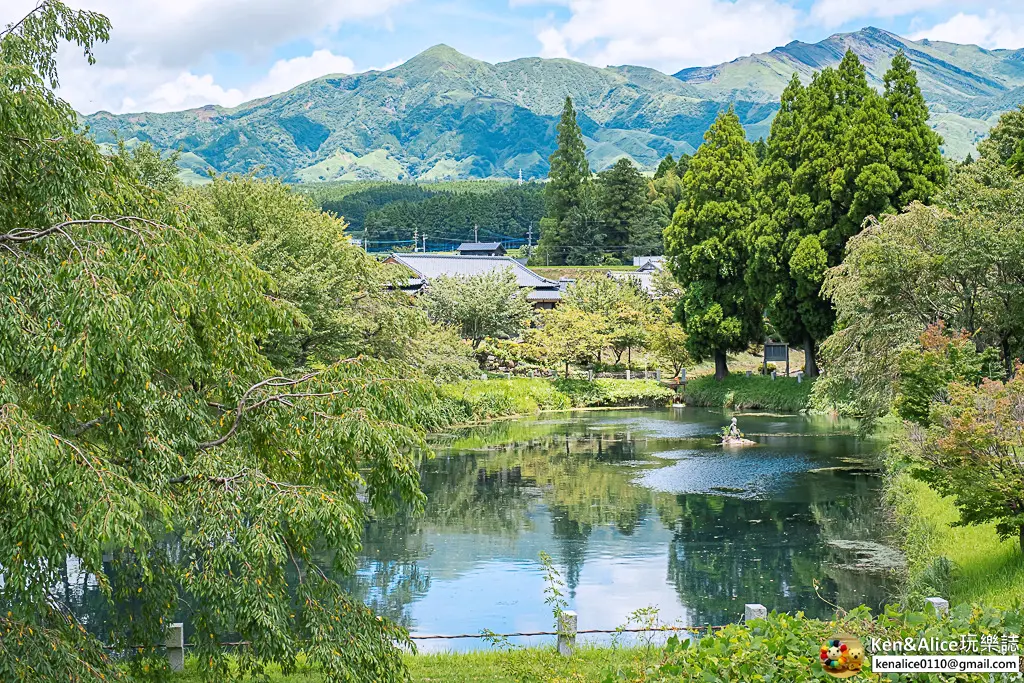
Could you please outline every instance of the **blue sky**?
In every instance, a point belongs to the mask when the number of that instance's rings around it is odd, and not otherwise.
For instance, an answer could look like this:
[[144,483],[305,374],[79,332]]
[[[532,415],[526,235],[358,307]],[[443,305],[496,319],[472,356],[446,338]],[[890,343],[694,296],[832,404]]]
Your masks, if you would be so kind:
[[[73,6],[104,12],[113,22],[112,40],[98,51],[99,64],[89,67],[72,49],[61,52],[62,95],[82,112],[170,111],[211,103],[232,106],[246,100],[279,92],[324,74],[392,67],[434,44],[445,43],[470,56],[492,62],[527,56],[568,57],[599,66],[624,63],[645,65],[671,73],[685,67],[714,64],[797,40],[816,42],[832,34],[874,25],[906,36],[978,44],[987,48],[1024,48],[1024,2],[1016,0],[744,0],[64,0]],[[35,0],[7,0],[0,9],[0,25],[15,20],[32,8]]]

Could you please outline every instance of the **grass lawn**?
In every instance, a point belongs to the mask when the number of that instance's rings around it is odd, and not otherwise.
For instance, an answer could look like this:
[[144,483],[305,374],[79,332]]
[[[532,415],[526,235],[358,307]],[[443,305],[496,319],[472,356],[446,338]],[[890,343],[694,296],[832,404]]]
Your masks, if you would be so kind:
[[[920,593],[938,591],[952,603],[980,603],[997,607],[1006,607],[1024,603],[1024,557],[1016,539],[1000,540],[993,524],[973,526],[952,526],[960,519],[952,498],[944,498],[924,483],[913,479],[906,473],[899,473],[889,491],[899,525],[906,535],[904,543],[908,558],[910,576],[909,591]],[[944,570],[940,557],[946,557],[952,564],[952,572]]]
[[[551,647],[540,647],[512,651],[485,650],[462,653],[449,653],[406,655],[405,660],[413,682],[460,683],[516,683],[525,677],[540,676],[542,680],[601,681],[610,673],[615,679],[620,674],[635,674],[661,659],[661,647],[645,648],[621,648],[582,646],[572,658],[563,658]],[[271,683],[321,683],[324,679],[311,667],[300,666],[300,671],[286,676],[274,667],[269,671]],[[186,672],[172,677],[173,683],[199,683],[202,679],[198,661],[191,659],[187,661]]]

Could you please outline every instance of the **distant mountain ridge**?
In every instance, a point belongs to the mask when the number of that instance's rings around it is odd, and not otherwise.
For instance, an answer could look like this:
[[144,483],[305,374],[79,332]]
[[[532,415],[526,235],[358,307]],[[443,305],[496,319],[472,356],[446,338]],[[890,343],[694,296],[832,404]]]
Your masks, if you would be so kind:
[[932,109],[933,124],[945,139],[944,152],[959,159],[967,154],[1002,112],[1024,102],[1024,50],[987,50],[974,46],[908,39],[871,27],[811,44],[796,41],[767,53],[747,56],[717,66],[688,68],[671,76],[649,68],[633,66],[598,68],[565,59],[525,58],[494,64],[472,59],[445,45],[434,46],[394,69],[349,75],[327,75],[282,93],[229,108],[210,106],[180,112],[113,115],[103,112],[82,118],[100,143],[148,141],[161,148],[182,150],[181,164],[188,179],[198,179],[209,170],[246,173],[257,167],[286,179],[307,182],[362,179],[437,180],[454,178],[544,176],[554,144],[554,130],[565,95],[575,101],[592,166],[599,171],[625,156],[650,169],[667,153],[693,152],[719,110],[733,103],[751,139],[767,135],[780,93],[794,71],[807,81],[814,71],[837,64],[848,47],[864,61],[870,82],[878,88],[896,50],[904,49],[917,70],[922,90]]

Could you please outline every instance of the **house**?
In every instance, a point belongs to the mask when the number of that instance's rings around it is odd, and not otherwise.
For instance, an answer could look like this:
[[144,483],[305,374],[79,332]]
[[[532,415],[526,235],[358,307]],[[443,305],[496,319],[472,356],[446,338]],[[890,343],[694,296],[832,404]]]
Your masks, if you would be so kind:
[[665,258],[661,256],[646,256],[644,257],[634,257],[634,266],[639,266],[633,271],[609,271],[608,275],[614,279],[621,281],[631,279],[642,289],[650,295],[654,296],[653,285],[653,276],[665,268]]
[[639,257],[633,257],[633,266],[637,268],[637,272],[646,272],[663,269],[665,264],[665,256],[641,256]]
[[500,242],[486,242],[482,243],[478,242],[461,243],[457,250],[460,256],[504,256],[506,251]]
[[512,258],[505,256],[480,256],[422,253],[394,253],[384,262],[403,266],[410,271],[411,276],[402,290],[414,295],[428,285],[430,280],[441,276],[456,277],[473,276],[505,269],[511,269],[520,287],[530,289],[527,298],[537,309],[552,309],[561,299],[561,291],[564,286],[560,282],[543,278]]

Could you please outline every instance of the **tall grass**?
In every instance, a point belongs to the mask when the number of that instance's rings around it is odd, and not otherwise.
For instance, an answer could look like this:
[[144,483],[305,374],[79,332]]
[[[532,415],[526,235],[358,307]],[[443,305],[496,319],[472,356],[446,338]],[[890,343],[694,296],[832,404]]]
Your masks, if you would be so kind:
[[770,377],[755,375],[749,377],[733,374],[718,382],[712,375],[694,378],[687,383],[685,389],[685,399],[688,404],[721,408],[748,409],[761,409],[785,412],[797,412],[808,407],[813,380],[804,380],[801,384],[797,379],[780,377],[773,381]]
[[928,596],[939,595],[950,600],[952,604],[975,603],[1004,608],[1024,603],[1024,557],[1016,540],[1000,540],[994,524],[955,526],[960,517],[953,500],[940,495],[923,482],[913,479],[907,471],[901,471],[893,476],[886,493],[888,503],[894,514],[897,533],[908,559],[908,579],[905,599],[911,602]]

